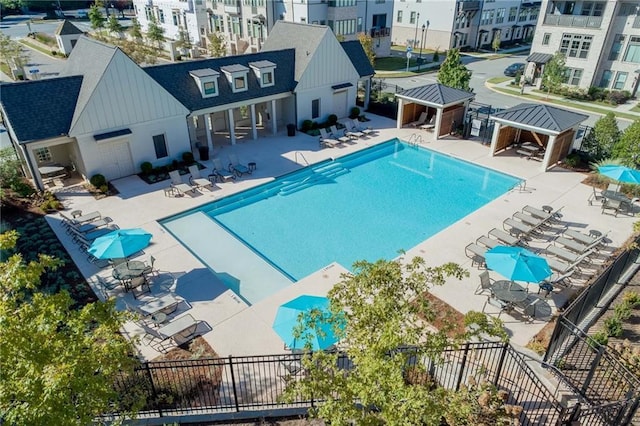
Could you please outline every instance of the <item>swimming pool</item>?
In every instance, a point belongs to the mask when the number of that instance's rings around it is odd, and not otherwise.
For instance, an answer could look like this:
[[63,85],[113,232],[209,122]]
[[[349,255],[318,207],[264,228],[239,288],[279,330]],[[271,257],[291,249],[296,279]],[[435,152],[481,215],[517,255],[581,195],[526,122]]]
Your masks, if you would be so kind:
[[[411,146],[397,139],[335,160],[325,161],[281,177],[271,182],[163,220],[161,224],[215,272],[241,297],[251,304],[336,261],[349,269],[356,260],[394,259],[400,250],[408,250],[513,188],[519,179],[420,147]],[[250,272],[254,267],[260,272]]]

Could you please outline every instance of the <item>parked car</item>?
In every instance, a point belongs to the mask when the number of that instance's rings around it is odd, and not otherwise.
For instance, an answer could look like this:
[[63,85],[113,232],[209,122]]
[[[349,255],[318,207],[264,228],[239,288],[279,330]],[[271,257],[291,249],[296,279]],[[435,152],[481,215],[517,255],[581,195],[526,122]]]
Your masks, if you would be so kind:
[[504,70],[504,75],[507,76],[514,77],[518,72],[522,74],[525,68],[525,64],[523,63],[514,63],[510,65]]

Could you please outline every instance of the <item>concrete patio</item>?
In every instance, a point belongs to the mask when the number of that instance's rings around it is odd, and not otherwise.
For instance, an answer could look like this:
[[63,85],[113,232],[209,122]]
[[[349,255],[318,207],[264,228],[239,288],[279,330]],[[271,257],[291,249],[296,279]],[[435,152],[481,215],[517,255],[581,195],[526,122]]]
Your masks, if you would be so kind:
[[[396,129],[394,120],[370,115],[372,128],[380,130],[376,136],[355,141],[342,147],[320,149],[318,139],[301,133],[289,138],[285,133],[241,142],[233,146],[216,147],[212,157],[225,157],[234,152],[243,163],[256,162],[257,168],[251,176],[244,176],[235,183],[218,183],[219,189],[212,191],[204,189],[194,194],[181,197],[166,197],[163,189],[169,186],[169,181],[148,185],[135,175],[111,182],[120,194],[98,200],[79,187],[64,188],[57,192],[67,209],[89,212],[96,210],[109,217],[121,228],[142,227],[153,234],[152,244],[135,260],[146,260],[153,254],[160,273],[152,287],[152,295],[166,291],[173,276],[176,280],[171,289],[184,300],[172,318],[188,312],[200,322],[198,330],[220,356],[283,353],[283,343],[270,327],[280,304],[301,294],[324,295],[350,266],[334,263],[250,307],[224,285],[216,276],[158,224],[157,220],[269,181],[275,177],[325,159],[338,157],[396,137],[407,141],[414,134],[420,134],[427,148],[525,179],[526,187],[514,189],[407,251],[406,257],[422,256],[430,266],[455,261],[470,270],[470,277],[434,289],[432,293],[463,313],[472,310],[481,311],[487,296],[473,294],[479,283],[479,271],[465,255],[465,246],[494,227],[502,229],[502,221],[526,205],[562,207],[562,220],[565,225],[578,230],[597,229],[609,233],[610,247],[619,247],[632,232],[633,217],[603,215],[599,206],[589,206],[586,201],[592,188],[580,183],[586,175],[557,168],[542,174],[539,164],[507,152],[490,158],[488,147],[477,142],[447,138],[436,141],[432,133],[414,129]],[[94,276],[111,277],[111,267],[101,270],[87,261],[86,256],[65,232],[59,215],[52,214],[47,219],[96,293],[102,297]],[[502,318],[515,345],[525,345],[546,323],[527,323],[503,314]],[[125,309],[124,300],[131,304],[140,303],[118,289],[108,293],[118,299],[118,306]],[[552,307],[563,304],[570,293],[566,290],[552,294],[548,300]],[[139,344],[141,354],[149,360],[159,354],[150,345]],[[141,335],[142,330],[132,323],[126,325],[126,332],[132,336]],[[206,176],[212,170],[212,160],[200,162],[208,168],[201,173]],[[531,245],[542,248],[550,242],[538,241]],[[150,298],[149,293],[140,299]],[[492,272],[492,278],[500,278]],[[399,205],[398,214],[403,214]]]

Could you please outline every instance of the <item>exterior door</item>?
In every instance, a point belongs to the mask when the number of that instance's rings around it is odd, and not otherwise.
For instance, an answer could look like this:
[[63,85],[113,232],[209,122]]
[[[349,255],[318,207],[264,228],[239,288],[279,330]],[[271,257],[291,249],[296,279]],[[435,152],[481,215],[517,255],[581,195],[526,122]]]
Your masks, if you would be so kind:
[[119,141],[110,142],[100,146],[100,153],[102,160],[102,174],[109,180],[131,175],[135,173],[135,170],[129,147],[129,140],[121,140]]
[[339,118],[343,118],[347,116],[347,109],[348,91],[344,90],[339,92],[334,93],[333,97],[334,111],[333,113]]

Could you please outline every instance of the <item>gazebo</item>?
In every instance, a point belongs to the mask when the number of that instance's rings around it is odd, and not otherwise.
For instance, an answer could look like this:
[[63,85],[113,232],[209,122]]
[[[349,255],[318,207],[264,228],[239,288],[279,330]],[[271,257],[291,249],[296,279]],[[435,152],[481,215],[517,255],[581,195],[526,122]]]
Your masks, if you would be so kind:
[[399,129],[417,120],[424,111],[430,117],[435,116],[435,131],[436,139],[443,135],[451,133],[458,125],[462,125],[469,104],[475,97],[474,93],[446,86],[439,83],[427,85],[405,90],[396,94],[398,105],[397,128]]
[[541,170],[546,171],[569,154],[575,140],[577,130],[580,125],[589,116],[544,104],[523,103],[492,115],[489,118],[495,122],[491,143],[490,156],[494,156],[501,151],[527,143],[539,148],[543,154]]

